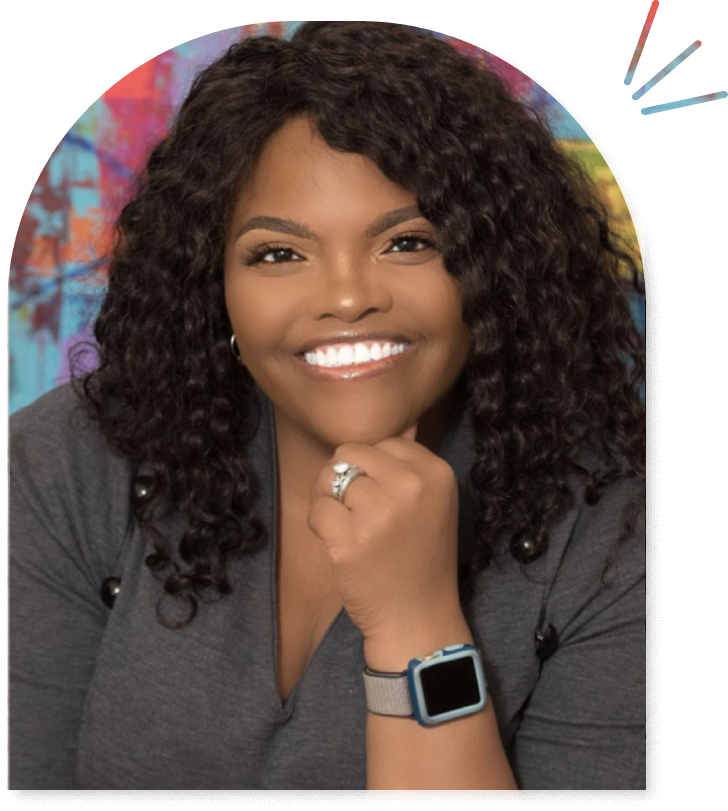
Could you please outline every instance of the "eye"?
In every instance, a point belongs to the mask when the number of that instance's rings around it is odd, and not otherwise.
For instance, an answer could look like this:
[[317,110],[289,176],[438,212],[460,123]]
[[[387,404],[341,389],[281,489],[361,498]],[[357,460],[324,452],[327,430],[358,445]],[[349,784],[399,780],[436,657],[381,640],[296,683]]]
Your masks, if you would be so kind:
[[252,265],[263,263],[264,264],[279,264],[288,262],[303,261],[302,257],[292,249],[287,247],[271,245],[263,245],[253,250],[245,258],[245,264]]
[[411,234],[406,234],[393,238],[387,252],[390,253],[410,253],[428,250],[435,249],[433,242],[422,236]]

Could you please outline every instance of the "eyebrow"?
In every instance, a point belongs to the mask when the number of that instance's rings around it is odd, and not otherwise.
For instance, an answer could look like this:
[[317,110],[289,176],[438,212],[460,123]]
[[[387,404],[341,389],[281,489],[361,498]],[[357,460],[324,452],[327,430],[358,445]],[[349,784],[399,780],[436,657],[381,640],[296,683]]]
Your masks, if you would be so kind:
[[367,236],[373,237],[378,235],[393,227],[409,220],[422,218],[422,214],[417,206],[410,206],[386,213],[372,223],[367,229]]
[[[278,232],[306,239],[320,239],[311,229],[304,225],[289,219],[266,216],[258,216],[250,219],[235,233],[234,240],[236,241],[242,236],[250,231],[260,229]],[[366,230],[367,236],[374,237],[397,225],[410,220],[423,218],[421,213],[417,206],[410,206],[388,212],[370,224]]]
[[263,229],[277,232],[308,239],[318,239],[317,235],[307,227],[292,220],[275,217],[263,216],[259,216],[251,219],[244,224],[236,233],[234,239],[236,241],[243,235],[252,230]]

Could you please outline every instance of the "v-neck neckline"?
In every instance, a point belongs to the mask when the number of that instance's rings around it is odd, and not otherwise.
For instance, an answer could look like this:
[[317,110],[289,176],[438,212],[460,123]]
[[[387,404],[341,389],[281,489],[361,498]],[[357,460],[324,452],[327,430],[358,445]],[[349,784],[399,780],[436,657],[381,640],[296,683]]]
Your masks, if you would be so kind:
[[345,613],[343,606],[333,618],[305,665],[299,677],[286,697],[282,699],[278,689],[279,634],[278,627],[278,587],[276,571],[280,534],[279,489],[280,481],[273,407],[268,401],[267,406],[272,462],[272,475],[271,488],[272,492],[270,521],[271,533],[269,568],[271,599],[272,673],[273,690],[280,712],[285,716],[290,716],[294,710],[297,696],[306,677],[315,665],[322,649]]

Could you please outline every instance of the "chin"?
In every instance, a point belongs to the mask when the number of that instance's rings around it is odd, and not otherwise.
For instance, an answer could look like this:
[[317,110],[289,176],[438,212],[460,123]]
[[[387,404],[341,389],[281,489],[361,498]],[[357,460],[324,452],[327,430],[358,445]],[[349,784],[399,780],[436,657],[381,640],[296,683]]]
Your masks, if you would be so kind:
[[326,443],[334,447],[348,443],[363,444],[372,446],[399,433],[399,428],[395,426],[349,424],[342,426],[328,426],[325,436]]

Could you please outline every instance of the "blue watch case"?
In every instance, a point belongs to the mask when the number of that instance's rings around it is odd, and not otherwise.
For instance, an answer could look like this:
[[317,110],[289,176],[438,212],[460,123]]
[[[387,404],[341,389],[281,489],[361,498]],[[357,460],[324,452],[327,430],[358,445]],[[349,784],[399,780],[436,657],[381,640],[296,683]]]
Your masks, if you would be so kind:
[[472,714],[484,708],[487,701],[486,685],[480,653],[473,645],[459,644],[446,647],[427,656],[413,659],[408,663],[407,677],[415,718],[421,725],[430,726]]

